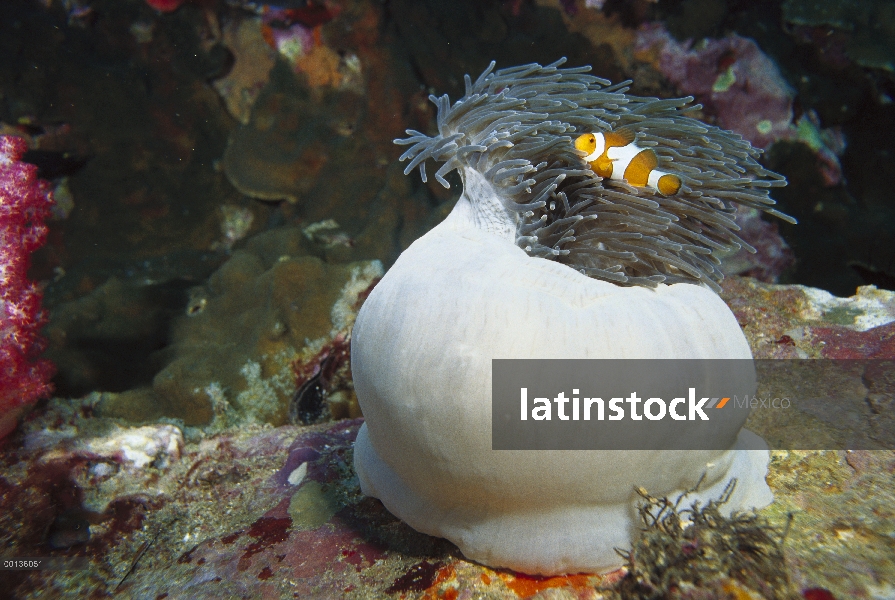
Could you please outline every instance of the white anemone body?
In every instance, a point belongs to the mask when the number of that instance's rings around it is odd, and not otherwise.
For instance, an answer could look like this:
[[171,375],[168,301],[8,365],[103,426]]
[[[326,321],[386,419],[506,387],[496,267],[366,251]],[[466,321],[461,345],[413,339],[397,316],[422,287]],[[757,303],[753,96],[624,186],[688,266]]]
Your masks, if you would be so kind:
[[635,485],[655,495],[676,495],[692,487],[704,473],[705,479],[695,498],[717,498],[731,477],[739,480],[726,511],[767,505],[773,498],[765,482],[768,452],[736,449],[752,433],[740,431],[737,445],[725,451],[495,451],[491,449],[491,360],[495,358],[682,358],[752,358],[748,344],[731,311],[714,292],[694,284],[624,287],[588,277],[561,263],[529,256],[515,244],[515,214],[505,209],[491,185],[475,170],[463,168],[464,193],[447,219],[409,247],[375,288],[360,311],[352,336],[352,369],[355,387],[366,420],[355,445],[355,464],[363,493],[380,499],[389,510],[418,531],[452,540],[467,557],[493,567],[506,567],[529,573],[606,572],[623,564],[614,548],[628,549],[638,530]]

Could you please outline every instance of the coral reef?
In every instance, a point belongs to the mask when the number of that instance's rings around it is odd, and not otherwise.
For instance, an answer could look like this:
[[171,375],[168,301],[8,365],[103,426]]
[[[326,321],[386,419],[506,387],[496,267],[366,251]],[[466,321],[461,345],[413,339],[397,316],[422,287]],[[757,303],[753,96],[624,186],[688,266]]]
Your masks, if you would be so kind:
[[580,32],[567,26],[570,21],[582,20],[586,27],[592,25],[596,11],[579,11],[573,19],[565,10],[569,2],[552,1],[483,3],[476,0],[457,0],[448,4],[437,0],[394,0],[389,11],[401,17],[394,21],[402,44],[407,46],[410,60],[422,83],[429,89],[436,89],[454,96],[463,95],[463,80],[454,74],[480,72],[491,58],[501,64],[515,64],[522,60],[550,63],[560,56],[567,56],[571,64],[599,64],[598,76],[616,80],[624,80],[616,51],[622,49],[629,34],[616,27],[597,26],[600,32],[589,30]]
[[[283,46],[286,22],[297,31],[314,30],[309,40],[302,37],[293,57],[278,55],[246,121],[232,129],[220,165],[228,180],[239,190],[252,198],[295,203],[278,209],[306,224],[337,218],[346,236],[354,240],[353,256],[378,259],[389,265],[402,249],[425,230],[430,210],[424,190],[414,191],[391,164],[396,153],[391,143],[392,132],[411,126],[425,127],[431,115],[428,110],[417,112],[412,109],[418,89],[409,65],[403,62],[383,25],[381,9],[365,2],[351,2],[318,23],[307,14],[265,12],[261,26],[270,44]],[[271,49],[266,45],[253,51],[263,53]],[[253,33],[253,47],[261,43]]]
[[[427,96],[432,89],[463,95],[462,72],[479,72],[493,56],[503,65],[569,56],[573,64],[593,63],[600,77],[635,80],[631,91],[642,96],[684,96],[659,72],[659,46],[633,55],[639,24],[658,18],[678,40],[736,35],[753,40],[795,90],[793,132],[762,158],[762,165],[786,175],[790,184],[772,195],[801,225],[775,227],[750,210],[737,212],[738,235],[759,252],[725,256],[719,270],[771,281],[779,277],[832,290],[852,298],[838,298],[822,290],[726,277],[720,285],[757,358],[895,358],[895,296],[895,272],[890,172],[893,159],[892,7],[881,0],[750,2],[715,0],[504,0],[492,4],[471,0],[282,0],[27,0],[0,6],[0,132],[24,137],[30,150],[25,160],[56,186],[48,242],[34,254],[29,279],[40,281],[51,322],[45,330],[59,398],[37,404],[0,443],[0,542],[10,555],[86,559],[87,571],[0,571],[0,596],[21,598],[118,596],[155,598],[244,596],[291,597],[597,600],[611,595],[624,574],[541,577],[491,569],[465,560],[451,544],[413,532],[373,500],[363,499],[350,464],[359,421],[304,426],[322,420],[359,415],[348,362],[348,324],[378,273],[373,258],[387,268],[404,248],[446,216],[458,197],[459,178],[448,176],[453,189],[401,176],[391,139],[408,126],[431,135],[438,124]],[[894,577],[891,452],[773,452],[768,480],[777,501],[759,514],[781,530],[795,516],[783,549],[787,573],[805,600],[891,598]],[[288,305],[275,290],[313,306],[279,362],[262,353],[275,345],[252,332],[280,332],[260,318]],[[894,439],[890,386],[866,373],[868,432],[877,427]],[[235,252],[230,274],[260,288],[255,312],[234,284],[218,295],[206,281]],[[703,79],[740,96],[742,56],[722,56]],[[720,591],[694,587],[690,596],[757,597],[735,583]],[[799,414],[799,426],[822,441],[834,424]],[[747,427],[771,436],[784,425],[757,414]],[[178,360],[185,368],[156,390],[152,378]],[[251,235],[286,226],[282,239],[270,231],[261,256]],[[294,291],[300,284],[283,274],[304,269],[301,281],[325,291]],[[273,406],[275,426],[251,424]],[[197,406],[183,405],[190,384],[199,389]],[[702,118],[721,123],[706,97]],[[194,427],[192,418],[208,414],[211,422]],[[216,349],[197,345],[206,332]],[[206,349],[212,373],[202,377]]]
[[[493,569],[464,560],[452,545],[415,532],[387,513],[378,502],[361,497],[350,462],[359,420],[311,426],[236,426],[209,437],[184,432],[183,449],[169,454],[160,443],[151,463],[137,469],[113,451],[93,459],[85,447],[106,447],[104,440],[142,431],[94,415],[103,394],[94,394],[80,401],[52,400],[46,411],[27,420],[2,451],[4,469],[0,479],[0,542],[12,553],[60,557],[85,556],[89,570],[3,572],[5,590],[24,600],[56,593],[85,596],[101,592],[149,598],[251,596],[361,599],[373,597],[460,598],[462,594],[504,600],[539,598],[590,600],[611,597],[626,573],[540,577]],[[794,517],[783,545],[787,578],[805,597],[871,600],[891,593],[885,583],[895,577],[891,548],[893,513],[891,474],[895,468],[892,451],[774,451],[768,480],[777,500],[757,515],[781,532]],[[833,299],[819,290],[728,278],[722,293],[734,308],[756,356],[836,355],[843,351],[894,358],[895,293],[865,288],[857,297]],[[775,423],[769,419],[758,432],[773,438]],[[697,585],[690,598],[708,598],[711,591]],[[78,522],[89,525],[89,537],[74,530]],[[757,597],[740,594],[733,583],[727,591],[740,599]],[[176,440],[177,428],[155,427],[158,434],[168,430]]]
[[168,323],[175,317],[182,314],[188,282],[179,281],[173,284],[141,281],[121,275],[112,277],[76,299],[58,304],[51,310],[50,321],[44,331],[50,344],[45,355],[59,367],[55,381],[63,395],[81,396],[95,390],[118,392],[149,382],[160,366],[152,357],[166,343]]
[[695,95],[703,104],[708,115],[717,119],[718,124],[741,134],[757,147],[766,148],[777,140],[796,140],[816,151],[825,185],[834,187],[842,180],[839,159],[845,149],[845,139],[839,127],[824,129],[816,112],[808,109],[793,123],[793,108],[795,92],[782,76],[775,62],[761,51],[755,41],[733,34],[721,39],[679,42],[659,23],[650,23],[640,27],[637,33],[635,55],[655,65],[662,74],[682,92]]
[[783,19],[793,25],[810,27],[829,26],[846,35],[845,52],[849,58],[863,67],[881,69],[895,73],[895,9],[890,3],[873,0],[851,0],[847,2],[800,0],[786,0],[783,4]]
[[47,228],[44,222],[50,214],[53,202],[48,182],[37,180],[37,167],[19,161],[26,149],[25,140],[12,136],[0,136],[0,439],[8,434],[15,426],[17,418],[23,409],[53,392],[50,382],[54,369],[50,362],[39,357],[46,344],[39,331],[46,322],[46,315],[41,306],[42,293],[39,286],[28,279],[28,270],[31,263],[31,253],[44,244],[47,234]]
[[765,148],[778,139],[786,139],[794,135],[790,127],[793,116],[793,90],[783,78],[774,62],[761,51],[754,41],[734,34],[717,40],[679,42],[659,23],[642,25],[637,34],[636,52],[648,60],[653,54],[659,70],[684,93],[693,94],[704,104],[706,111],[715,116],[719,125],[739,133],[757,147]]
[[333,166],[351,163],[345,154],[355,154],[358,136],[354,136],[364,111],[364,99],[354,92],[333,91],[318,100],[308,87],[280,62],[270,74],[270,81],[261,91],[255,103],[251,118],[245,126],[237,126],[231,134],[222,161],[223,170],[232,184],[242,192],[254,198],[307,203]]
[[275,62],[275,52],[266,42],[262,28],[263,24],[260,18],[245,18],[247,19],[231,21],[222,30],[222,42],[234,56],[233,66],[229,73],[213,82],[214,87],[225,101],[228,111],[240,122],[245,124],[249,122],[252,106],[268,80],[269,73]]
[[123,427],[114,424],[99,431],[80,431],[76,428],[52,428],[41,430],[33,430],[24,438],[24,449],[40,454],[45,462],[61,459],[68,460],[76,458],[94,463],[92,470],[94,475],[108,475],[109,465],[113,464],[117,467],[138,470],[152,466],[163,468],[180,459],[184,441],[181,430],[173,425],[150,425],[139,427]]
[[173,322],[170,340],[160,357],[164,365],[153,378],[152,386],[106,396],[99,408],[101,414],[141,421],[164,416],[178,418],[188,425],[202,425],[216,429],[240,423],[287,424],[293,397],[318,370],[324,371],[323,394],[303,410],[317,416],[357,414],[351,385],[342,372],[347,369],[347,355],[338,349],[347,345],[357,308],[369,289],[382,274],[381,262],[369,261],[344,264],[323,262],[315,253],[323,255],[327,250],[311,241],[300,228],[283,228],[253,237],[209,278],[207,285],[192,288],[185,312]]
[[794,253],[780,234],[776,223],[770,223],[762,219],[757,209],[744,209],[737,212],[735,219],[740,228],[738,235],[757,252],[751,253],[743,249],[722,258],[721,268],[725,275],[736,275],[752,277],[765,282],[774,283],[795,263]]
[[187,0],[145,0],[147,5],[157,10],[162,13],[172,12],[178,9]]
[[815,111],[809,110],[802,115],[795,124],[797,140],[805,144],[817,154],[819,167],[825,185],[829,188],[840,183],[842,179],[842,169],[839,159],[846,147],[846,140],[840,127],[826,128],[821,128],[819,117]]

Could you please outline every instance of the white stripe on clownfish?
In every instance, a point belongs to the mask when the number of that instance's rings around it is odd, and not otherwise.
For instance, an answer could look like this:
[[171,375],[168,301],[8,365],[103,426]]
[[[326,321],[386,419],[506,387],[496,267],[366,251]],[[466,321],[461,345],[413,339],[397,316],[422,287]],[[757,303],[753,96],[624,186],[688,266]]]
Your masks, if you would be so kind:
[[580,135],[574,142],[575,148],[588,154],[583,158],[598,176],[618,181],[626,181],[631,185],[637,187],[649,187],[664,195],[674,195],[680,190],[681,180],[677,175],[657,170],[658,158],[654,150],[637,146],[634,142],[634,133],[629,129],[621,129],[604,133],[600,132]]
[[[594,134],[595,140],[595,147],[594,151],[585,157],[584,156],[584,161],[589,163],[595,161],[603,154],[606,149],[605,142],[605,137],[600,133],[598,134]],[[577,140],[576,142],[576,148],[577,146]]]

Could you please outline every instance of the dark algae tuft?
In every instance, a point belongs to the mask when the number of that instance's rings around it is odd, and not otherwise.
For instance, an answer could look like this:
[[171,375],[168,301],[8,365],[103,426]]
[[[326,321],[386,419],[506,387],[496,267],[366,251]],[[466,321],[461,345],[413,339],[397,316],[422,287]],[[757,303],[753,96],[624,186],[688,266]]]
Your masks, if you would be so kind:
[[673,501],[666,497],[655,498],[642,488],[635,489],[644,500],[638,509],[643,526],[641,535],[629,553],[621,553],[627,561],[628,572],[614,591],[615,597],[627,600],[722,599],[742,600],[760,598],[771,600],[791,600],[797,598],[787,576],[782,545],[786,534],[773,527],[764,517],[751,513],[734,513],[727,517],[720,511],[732,494],[736,484],[736,479],[730,481],[719,498],[700,507],[698,500],[686,508],[680,508],[683,499],[698,488],[701,483]]

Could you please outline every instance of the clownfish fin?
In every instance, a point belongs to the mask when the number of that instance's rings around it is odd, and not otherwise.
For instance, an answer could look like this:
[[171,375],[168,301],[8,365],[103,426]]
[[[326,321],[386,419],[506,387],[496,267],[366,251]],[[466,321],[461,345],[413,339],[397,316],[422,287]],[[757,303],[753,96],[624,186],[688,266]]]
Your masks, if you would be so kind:
[[636,133],[630,126],[624,126],[619,128],[612,131],[611,133],[620,138],[626,145],[634,142],[636,137]]
[[613,161],[607,157],[604,154],[591,163],[591,167],[595,174],[605,179],[611,177],[613,172]]

